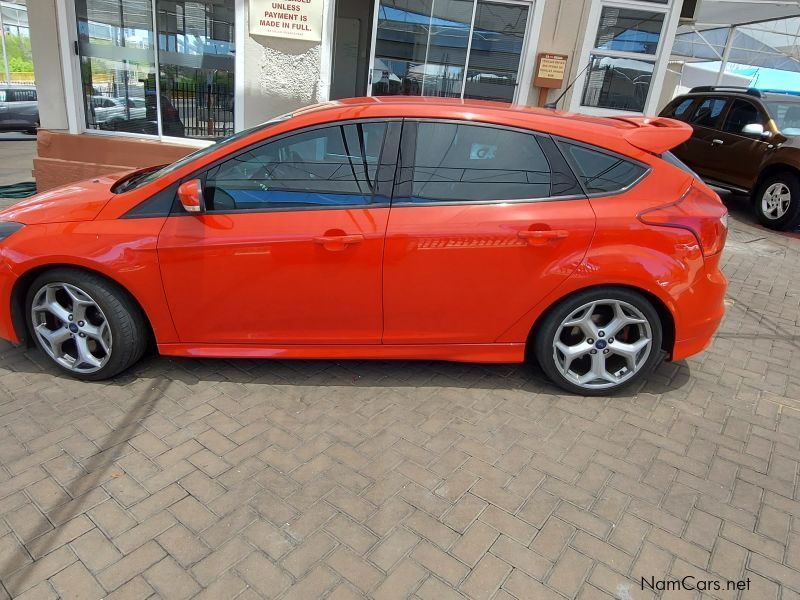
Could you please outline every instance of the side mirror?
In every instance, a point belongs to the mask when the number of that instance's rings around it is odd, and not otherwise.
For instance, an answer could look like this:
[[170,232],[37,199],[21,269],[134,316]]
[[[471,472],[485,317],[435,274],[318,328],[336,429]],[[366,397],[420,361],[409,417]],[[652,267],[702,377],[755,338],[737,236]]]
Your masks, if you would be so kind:
[[770,137],[772,133],[768,130],[765,130],[764,126],[759,123],[752,123],[745,125],[742,129],[742,134],[765,138]]
[[182,183],[178,189],[178,197],[184,209],[190,213],[201,213],[205,211],[205,202],[204,204],[202,185],[200,179],[193,179]]

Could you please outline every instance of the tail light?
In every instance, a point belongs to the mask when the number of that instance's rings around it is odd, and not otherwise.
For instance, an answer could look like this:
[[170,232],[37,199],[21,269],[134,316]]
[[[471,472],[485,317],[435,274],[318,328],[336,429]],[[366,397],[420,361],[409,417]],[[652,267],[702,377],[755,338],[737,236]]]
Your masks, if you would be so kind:
[[711,256],[721,251],[725,243],[728,227],[728,213],[718,196],[709,190],[705,190],[693,184],[679,200],[670,204],[645,210],[638,214],[638,219],[645,224],[651,225],[682,228],[692,232],[698,241],[704,256]]

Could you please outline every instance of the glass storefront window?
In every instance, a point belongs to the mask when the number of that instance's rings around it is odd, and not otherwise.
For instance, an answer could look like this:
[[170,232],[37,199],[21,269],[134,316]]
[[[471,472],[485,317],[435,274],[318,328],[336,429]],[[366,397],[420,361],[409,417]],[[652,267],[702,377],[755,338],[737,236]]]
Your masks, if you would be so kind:
[[372,95],[413,95],[476,98],[513,101],[516,90],[528,17],[532,4],[491,0],[381,0],[378,9],[378,24],[372,68]]
[[643,112],[651,82],[655,61],[650,61],[592,55],[583,90],[582,101],[583,106],[639,112]]
[[595,49],[640,53],[654,55],[657,50],[665,15],[661,13],[614,7],[604,6],[602,11],[595,41]]
[[[75,0],[86,127],[90,129],[204,139],[213,139],[233,134],[234,52],[234,0]],[[158,29],[157,43],[153,30],[154,12]]]

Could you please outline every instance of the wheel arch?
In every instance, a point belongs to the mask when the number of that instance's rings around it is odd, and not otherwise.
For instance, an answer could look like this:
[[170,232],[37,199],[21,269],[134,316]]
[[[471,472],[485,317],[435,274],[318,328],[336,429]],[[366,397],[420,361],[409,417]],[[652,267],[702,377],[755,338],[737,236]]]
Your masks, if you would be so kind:
[[101,271],[84,266],[63,262],[35,266],[25,272],[17,278],[11,292],[11,317],[15,333],[22,344],[28,347],[33,347],[33,340],[28,331],[25,302],[27,293],[33,281],[41,274],[54,269],[65,268],[90,273],[107,281],[115,286],[123,293],[139,308],[146,324],[149,342],[153,342],[155,338],[154,332],[150,318],[139,299],[128,289],[118,281]]
[[751,192],[751,202],[756,202],[759,189],[768,178],[783,172],[790,172],[796,177],[800,178],[800,169],[797,167],[785,162],[776,162],[768,165],[761,171]]
[[580,293],[602,288],[613,288],[626,290],[640,294],[648,300],[656,311],[662,326],[662,349],[671,357],[675,342],[675,321],[672,313],[662,299],[648,290],[636,286],[621,284],[597,284],[576,289],[554,300],[535,320],[526,341],[526,356],[533,356],[533,343],[539,330],[547,315],[563,302]]

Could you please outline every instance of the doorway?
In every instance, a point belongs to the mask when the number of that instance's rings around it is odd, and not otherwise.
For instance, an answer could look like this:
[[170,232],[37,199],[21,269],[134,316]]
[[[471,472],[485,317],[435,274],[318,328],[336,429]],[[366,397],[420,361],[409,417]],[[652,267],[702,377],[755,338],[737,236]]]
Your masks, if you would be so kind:
[[335,5],[330,97],[331,100],[368,95],[368,81],[370,66],[370,46],[372,38],[372,29],[374,18],[374,0],[336,0]]
[[378,6],[368,88],[369,95],[415,95],[494,100],[512,102],[517,100],[527,32],[533,9],[533,3],[513,0],[376,0]]

